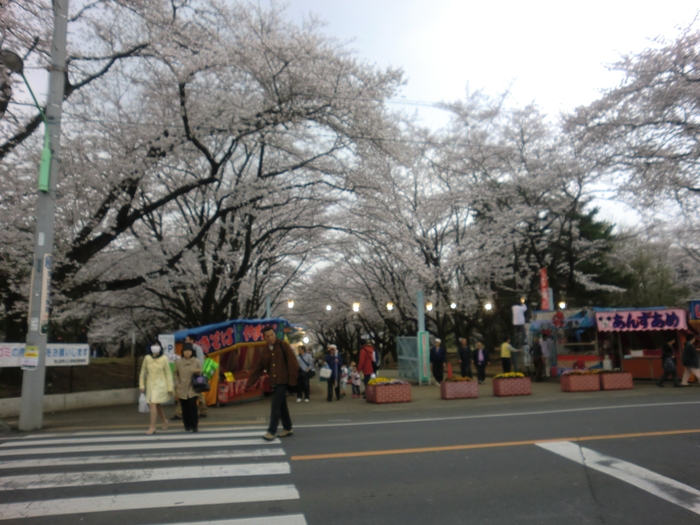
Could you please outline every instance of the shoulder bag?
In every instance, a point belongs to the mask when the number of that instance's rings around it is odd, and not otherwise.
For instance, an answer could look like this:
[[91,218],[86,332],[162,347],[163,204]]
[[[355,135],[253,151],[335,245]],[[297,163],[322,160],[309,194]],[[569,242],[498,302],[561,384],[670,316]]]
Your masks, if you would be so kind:
[[193,374],[191,380],[192,387],[196,393],[200,393],[207,392],[211,389],[207,379],[204,375],[200,374]]

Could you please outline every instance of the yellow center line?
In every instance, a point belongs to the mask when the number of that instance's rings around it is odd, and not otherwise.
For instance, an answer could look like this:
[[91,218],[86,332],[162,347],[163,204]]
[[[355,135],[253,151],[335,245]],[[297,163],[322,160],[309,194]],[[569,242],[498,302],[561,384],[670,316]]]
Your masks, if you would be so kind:
[[571,442],[578,442],[598,440],[623,439],[642,437],[664,436],[696,433],[700,433],[700,429],[663,431],[590,436],[567,438],[560,438],[502,442],[432,447],[380,450],[340,453],[307,455],[291,456],[291,461],[350,458],[405,454],[416,454],[433,452],[454,451],[489,448],[531,445],[542,443],[566,441]]

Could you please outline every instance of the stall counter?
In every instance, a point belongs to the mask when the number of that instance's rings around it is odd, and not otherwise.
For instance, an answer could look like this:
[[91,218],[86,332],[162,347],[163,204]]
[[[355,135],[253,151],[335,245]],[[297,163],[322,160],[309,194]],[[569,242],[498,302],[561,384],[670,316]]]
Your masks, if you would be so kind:
[[[659,380],[663,373],[662,362],[660,357],[648,356],[624,356],[622,363],[622,370],[631,373],[634,379],[648,379]],[[680,361],[680,357],[677,357],[677,377],[680,382],[684,372],[684,368]],[[695,381],[691,377],[690,382]]]

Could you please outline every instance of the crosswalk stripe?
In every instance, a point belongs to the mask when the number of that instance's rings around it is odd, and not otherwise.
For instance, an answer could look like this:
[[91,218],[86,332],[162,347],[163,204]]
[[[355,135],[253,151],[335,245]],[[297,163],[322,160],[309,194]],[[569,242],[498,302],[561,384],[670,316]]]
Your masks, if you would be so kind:
[[[106,434],[113,435],[142,435],[142,431],[136,429],[132,430],[112,431],[102,431],[68,432],[41,433],[31,434],[14,438],[18,440],[29,440],[53,438],[70,437],[103,436]],[[222,433],[240,431],[242,430],[240,426],[210,428],[203,426],[200,420],[200,433]],[[245,431],[262,430],[266,430],[267,426],[253,426],[245,425]],[[181,424],[176,425],[172,421],[173,428]]]
[[538,446],[594,470],[607,474],[695,513],[700,515],[700,491],[694,488],[634,464],[608,456],[570,442],[551,442],[547,443],[537,443]]
[[[4,449],[0,455],[0,462],[5,457],[23,455],[46,455],[64,453],[101,452],[109,452],[116,451],[153,449],[153,444],[147,443],[135,443],[137,444],[87,445],[88,446],[81,445],[62,447],[39,448],[35,449],[24,448],[16,449]],[[261,438],[256,439],[221,440],[203,441],[196,441],[190,442],[186,439],[181,441],[173,442],[160,442],[157,446],[157,450],[174,449],[233,446],[262,445],[269,445],[280,444],[278,437],[272,441],[265,441]]]
[[298,514],[296,515],[277,516],[271,517],[246,518],[227,520],[222,520],[199,522],[190,522],[171,525],[308,525],[303,514]]
[[[176,433],[164,433],[152,435],[146,435],[142,433],[138,435],[132,436],[84,437],[72,437],[68,436],[58,439],[51,439],[24,441],[11,441],[0,444],[0,448],[15,448],[41,446],[52,445],[78,444],[83,442],[92,444],[129,441],[132,442],[150,442],[155,441],[160,442],[186,439],[192,441],[212,439],[212,435],[204,433],[200,434],[187,434],[183,432]],[[221,436],[229,439],[247,437],[261,436],[260,431],[247,431],[222,434]]]
[[175,506],[180,507],[243,503],[254,502],[292,500],[299,499],[299,494],[294,485],[269,486],[164,492],[155,492],[139,494],[120,494],[108,496],[84,497],[13,503],[0,505],[0,521],[14,520],[24,518],[115,511],[164,508]]
[[21,475],[4,478],[0,477],[0,491],[13,490],[23,490],[68,487],[78,487],[127,483],[157,481],[168,481],[180,479],[214,478],[227,477],[259,476],[281,474],[290,474],[290,464],[285,462],[268,462],[227,465],[214,465],[179,467],[165,467],[146,469],[132,469],[63,473]]
[[108,463],[151,462],[198,460],[205,461],[213,459],[231,459],[247,457],[258,457],[285,456],[285,451],[280,448],[269,449],[235,450],[195,453],[157,453],[122,456],[95,456],[52,458],[0,461],[0,469],[9,469],[66,466],[79,465],[86,465]]

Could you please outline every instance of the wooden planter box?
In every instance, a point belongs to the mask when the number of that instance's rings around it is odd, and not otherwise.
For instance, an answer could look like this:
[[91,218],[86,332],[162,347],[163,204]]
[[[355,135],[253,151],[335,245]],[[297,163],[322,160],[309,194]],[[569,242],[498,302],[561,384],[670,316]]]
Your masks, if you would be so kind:
[[395,384],[393,385],[380,385],[368,386],[366,390],[366,401],[378,404],[393,403],[410,402],[412,399],[411,388],[411,384]]
[[478,382],[474,381],[470,381],[450,382],[446,381],[441,384],[440,388],[441,398],[445,400],[469,398],[478,398]]
[[627,372],[623,372],[621,373],[614,373],[600,374],[600,384],[602,390],[608,390],[631,389],[633,388],[633,381],[632,374]]
[[561,390],[565,392],[578,392],[599,391],[601,388],[601,380],[599,379],[599,375],[592,375],[565,375],[561,377]]
[[531,395],[531,383],[530,378],[526,377],[522,378],[517,378],[495,379],[493,382],[493,394],[498,397],[509,396]]

